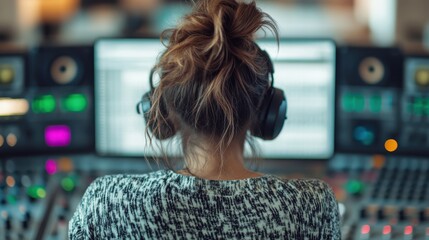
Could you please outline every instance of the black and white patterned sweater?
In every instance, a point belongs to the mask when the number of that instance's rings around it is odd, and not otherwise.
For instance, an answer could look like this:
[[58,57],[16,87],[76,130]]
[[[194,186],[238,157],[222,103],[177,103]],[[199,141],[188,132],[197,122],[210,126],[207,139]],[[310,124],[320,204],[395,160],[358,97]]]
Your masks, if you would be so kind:
[[331,190],[326,183],[318,180],[289,180],[270,175],[242,180],[208,180],[179,174],[169,170],[163,170],[141,175],[114,175],[98,178],[89,186],[69,225],[69,236],[71,240],[78,239],[318,239],[340,239],[340,233],[338,205]]

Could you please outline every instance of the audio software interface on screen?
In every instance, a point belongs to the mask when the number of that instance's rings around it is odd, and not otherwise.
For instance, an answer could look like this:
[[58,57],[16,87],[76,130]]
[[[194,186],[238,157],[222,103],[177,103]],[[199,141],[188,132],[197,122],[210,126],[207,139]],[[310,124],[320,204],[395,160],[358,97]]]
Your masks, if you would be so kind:
[[[275,40],[262,40],[257,43],[269,53],[274,64],[274,86],[283,89],[288,101],[288,118],[279,137],[272,141],[265,141],[257,140],[263,158],[290,158],[317,159],[329,158],[333,154],[334,144],[335,70],[335,43],[329,40],[281,40],[279,46]],[[136,105],[142,95],[150,89],[148,79],[150,71],[160,54],[166,47],[157,39],[106,39],[98,41],[95,46],[96,147],[98,152],[104,155],[132,156],[155,155],[152,149],[147,146],[145,135],[145,124],[142,116],[136,113]],[[179,154],[180,145],[174,139],[168,146],[169,154],[174,155]]]

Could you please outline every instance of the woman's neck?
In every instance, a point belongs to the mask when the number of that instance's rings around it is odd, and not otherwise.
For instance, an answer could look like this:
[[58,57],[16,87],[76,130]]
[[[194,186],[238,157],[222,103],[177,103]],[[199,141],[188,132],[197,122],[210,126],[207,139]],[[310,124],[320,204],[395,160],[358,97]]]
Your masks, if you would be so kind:
[[200,178],[215,180],[231,180],[251,178],[262,176],[262,174],[248,170],[245,166],[243,156],[244,139],[241,141],[234,141],[221,153],[210,154],[206,151],[199,148],[192,149],[192,154],[190,154],[185,158],[186,166],[184,170],[178,172],[185,175],[193,175]]

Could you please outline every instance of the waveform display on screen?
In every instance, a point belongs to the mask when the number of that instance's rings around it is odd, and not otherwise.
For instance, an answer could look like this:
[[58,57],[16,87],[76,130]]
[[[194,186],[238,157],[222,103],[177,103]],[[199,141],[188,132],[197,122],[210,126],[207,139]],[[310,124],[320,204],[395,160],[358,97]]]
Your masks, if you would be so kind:
[[[279,45],[273,40],[264,40],[257,43],[270,54],[274,65],[274,86],[283,89],[288,100],[288,118],[279,137],[272,141],[257,140],[263,158],[287,158],[320,159],[328,158],[333,154],[334,146],[335,56],[335,44],[329,40],[281,40]],[[158,39],[105,39],[97,42],[95,48],[96,145],[97,151],[104,155],[132,156],[157,155],[147,146],[145,134],[145,124],[142,116],[136,113],[136,104],[149,89],[148,77],[151,70],[160,54],[165,48]],[[169,154],[177,156],[180,152],[180,145],[173,139],[168,146]]]

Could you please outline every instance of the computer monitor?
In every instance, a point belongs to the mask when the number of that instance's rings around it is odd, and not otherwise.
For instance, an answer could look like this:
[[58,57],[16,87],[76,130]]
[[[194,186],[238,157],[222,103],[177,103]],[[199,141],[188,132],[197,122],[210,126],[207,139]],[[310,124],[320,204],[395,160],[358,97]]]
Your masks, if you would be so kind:
[[[275,140],[269,141],[255,140],[261,151],[261,158],[280,159],[328,159],[333,153],[334,147],[335,67],[335,45],[333,41],[324,39],[310,40],[289,39],[280,41],[279,46],[275,40],[266,40],[258,41],[259,46],[268,52],[272,59],[274,66],[274,86],[283,89],[288,100],[288,118],[281,133]],[[136,114],[136,104],[141,98],[142,94],[149,90],[149,83],[148,79],[150,71],[165,47],[158,39],[103,39],[96,42],[95,47],[95,95],[96,117],[96,151],[103,155],[128,156],[156,156],[159,154],[147,145],[145,133],[145,123],[141,115]],[[180,156],[180,142],[175,139],[167,147],[169,156]]]

